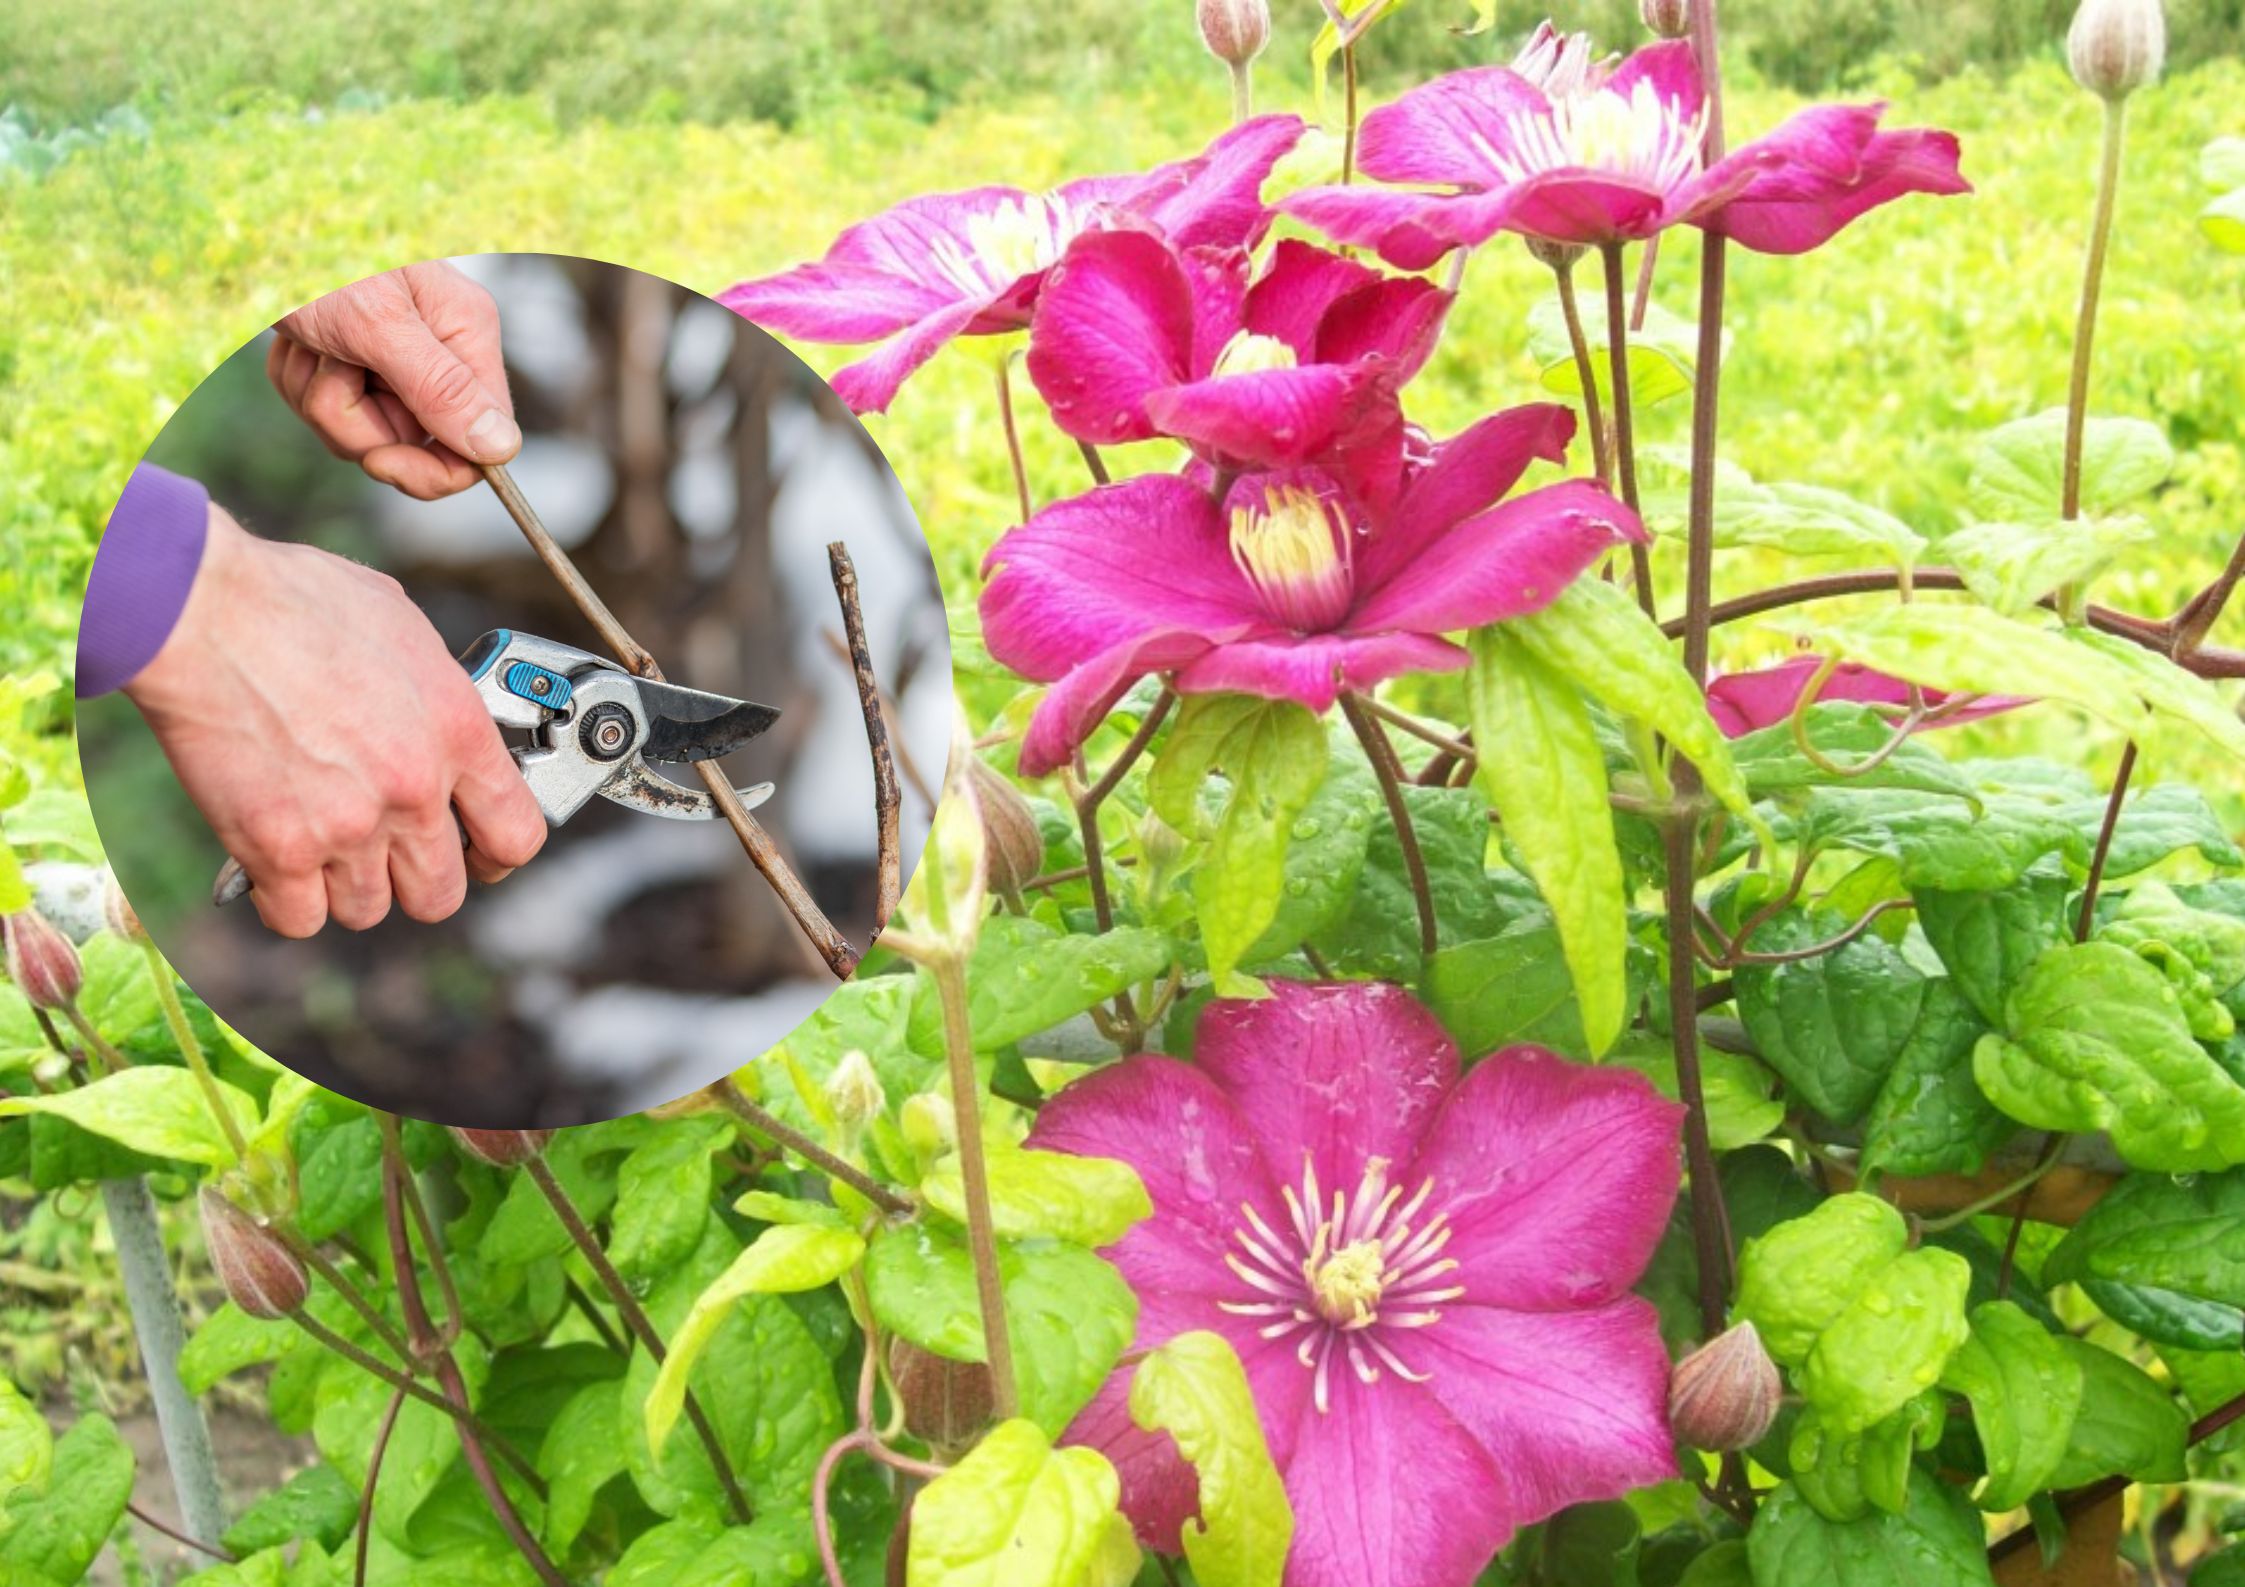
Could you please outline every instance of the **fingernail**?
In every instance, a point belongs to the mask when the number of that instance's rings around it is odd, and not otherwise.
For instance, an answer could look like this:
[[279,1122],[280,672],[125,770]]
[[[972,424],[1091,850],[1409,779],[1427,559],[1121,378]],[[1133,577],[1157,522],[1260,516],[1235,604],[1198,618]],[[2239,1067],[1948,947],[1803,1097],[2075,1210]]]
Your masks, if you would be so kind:
[[493,407],[479,415],[467,432],[465,437],[473,460],[480,462],[500,462],[512,457],[521,447],[521,434],[514,420]]

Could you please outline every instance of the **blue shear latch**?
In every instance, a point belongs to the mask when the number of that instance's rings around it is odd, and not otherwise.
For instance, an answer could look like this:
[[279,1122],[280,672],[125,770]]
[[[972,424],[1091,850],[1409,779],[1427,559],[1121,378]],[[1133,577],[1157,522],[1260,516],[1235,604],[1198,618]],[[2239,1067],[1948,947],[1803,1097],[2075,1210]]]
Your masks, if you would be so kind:
[[573,691],[571,682],[566,676],[530,662],[518,660],[508,667],[502,680],[503,686],[508,692],[551,710],[562,711],[568,706]]

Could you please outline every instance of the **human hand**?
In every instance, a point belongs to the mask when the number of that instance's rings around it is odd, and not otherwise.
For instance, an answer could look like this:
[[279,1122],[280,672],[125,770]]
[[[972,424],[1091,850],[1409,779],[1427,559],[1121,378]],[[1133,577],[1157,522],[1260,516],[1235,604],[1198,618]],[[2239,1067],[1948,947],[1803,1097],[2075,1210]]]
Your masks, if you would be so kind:
[[126,686],[196,807],[255,884],[251,896],[267,927],[287,937],[309,937],[329,918],[354,930],[378,924],[394,901],[413,919],[435,922],[458,910],[469,874],[491,883],[536,854],[547,832],[542,814],[467,675],[395,580],[320,550],[259,540],[213,506],[200,570],[180,619],[157,656]]
[[322,297],[278,322],[266,367],[274,387],[338,457],[357,462],[369,476],[416,498],[437,499],[478,483],[478,465],[505,462],[521,447],[501,354],[498,312],[490,294],[448,263],[415,264],[363,280]]

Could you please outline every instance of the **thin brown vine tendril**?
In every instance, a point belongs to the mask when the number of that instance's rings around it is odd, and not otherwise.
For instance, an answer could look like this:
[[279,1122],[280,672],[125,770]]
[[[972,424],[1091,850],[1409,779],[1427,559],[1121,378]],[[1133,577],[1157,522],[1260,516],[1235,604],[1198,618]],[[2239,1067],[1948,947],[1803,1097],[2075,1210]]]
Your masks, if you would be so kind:
[[1401,769],[1391,745],[1357,693],[1345,690],[1338,698],[1346,719],[1365,749],[1390,816],[1413,891],[1418,921],[1422,962],[1433,957],[1439,945],[1437,923],[1426,866],[1401,784]]
[[[1637,476],[1631,375],[1629,366],[1628,291],[1622,244],[1609,242],[1600,247],[1604,268],[1608,331],[1608,349],[1613,417],[1613,455],[1622,499],[1634,515],[1641,507]],[[1641,539],[1630,543],[1630,557],[1638,602],[1649,618],[1658,619],[1649,548]]]
[[401,1390],[393,1390],[370,1450],[367,1474],[362,1489],[358,1512],[358,1533],[355,1546],[354,1587],[365,1587],[376,1490],[394,1428],[405,1398]]
[[[667,1357],[661,1335],[613,1264],[570,1195],[541,1156],[529,1158],[523,1165],[616,1307],[626,1327],[659,1366]],[[754,1519],[752,1509],[713,1426],[690,1387],[683,1392],[682,1406],[725,1494],[736,1523],[746,1525]]]
[[894,913],[901,891],[901,794],[879,686],[870,655],[860,603],[857,575],[844,541],[836,540],[827,545],[831,581],[841,608],[847,651],[861,704],[873,773],[877,836],[877,898],[874,934],[876,940]]
[[904,1215],[916,1210],[913,1203],[749,1099],[729,1077],[713,1083],[708,1089],[718,1102],[750,1128],[853,1190],[887,1214]]
[[1010,348],[1001,351],[995,361],[996,383],[1003,435],[1016,491],[1020,522],[1025,523],[1034,515],[1034,507],[1026,470],[1012,394],[1010,367],[1016,352]]
[[1583,395],[1584,423],[1590,435],[1595,476],[1602,487],[1611,488],[1614,480],[1611,448],[1601,399],[1594,358],[1581,314],[1575,279],[1576,260],[1571,256],[1563,256],[1552,265],[1562,314]]
[[176,1543],[209,1557],[228,1564],[236,1563],[236,1557],[222,1547],[199,1540],[180,1527],[161,1518],[129,1498],[126,1506],[127,1512],[143,1525]]

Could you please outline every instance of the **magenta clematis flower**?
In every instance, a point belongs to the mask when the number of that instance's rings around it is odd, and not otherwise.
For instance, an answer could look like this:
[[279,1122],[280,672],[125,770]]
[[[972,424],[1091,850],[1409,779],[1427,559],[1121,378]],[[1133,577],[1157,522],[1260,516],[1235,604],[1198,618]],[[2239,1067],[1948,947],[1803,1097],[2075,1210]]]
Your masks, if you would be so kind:
[[1291,467],[1353,454],[1375,472],[1393,473],[1401,452],[1403,420],[1397,395],[1434,349],[1452,295],[1419,277],[1392,277],[1300,241],[1280,241],[1264,273],[1249,286],[1244,254],[1185,254],[1151,233],[1112,230],[1079,238],[1047,281],[1033,321],[1027,367],[1061,430],[1082,441],[1107,445],[1167,435],[1190,444],[1200,458],[1219,469]]
[[1572,414],[1556,405],[1534,405],[1494,415],[1442,445],[1392,491],[1392,507],[1372,507],[1325,469],[1304,468],[1243,475],[1219,502],[1187,476],[1145,475],[1054,504],[1000,539],[988,555],[980,606],[986,643],[994,657],[1024,677],[1053,684],[1033,715],[1019,756],[1022,775],[1039,776],[1062,764],[1126,690],[1147,673],[1172,670],[1181,692],[1247,692],[1327,710],[1341,688],[1366,689],[1404,672],[1458,670],[1467,653],[1442,635],[1538,611],[1609,550],[1646,534],[1635,514],[1589,481],[1566,481],[1493,506],[1537,458],[1558,462],[1573,431]]
[[1076,236],[1118,224],[1151,228],[1183,248],[1247,248],[1259,240],[1270,218],[1259,197],[1263,181],[1305,130],[1296,116],[1264,116],[1232,128],[1196,157],[1139,174],[1081,179],[1042,195],[996,185],[912,199],[844,231],[822,259],[772,276],[739,283],[719,295],[719,301],[759,326],[811,341],[846,344],[886,339],[872,355],[838,372],[831,385],[854,412],[883,412],[904,380],[953,337],[1002,333],[1026,327],[1045,277]]
[[[1765,669],[1724,675],[1711,681],[1707,690],[1709,713],[1726,736],[1734,738],[1788,721],[1805,690],[1824,665],[1825,657],[1805,654]],[[1818,702],[1851,702],[1899,707],[1909,703],[1908,682],[1856,663],[1841,663],[1816,695]],[[2004,712],[2032,702],[2022,696],[1986,696],[1923,725],[1928,728],[1956,725]],[[1920,692],[1927,707],[1942,707],[1951,697],[1943,691],[1925,689]]]
[[1319,187],[1292,194],[1278,205],[1343,242],[1373,247],[1394,266],[1421,270],[1451,251],[1508,231],[1561,243],[1592,245],[1642,240],[1678,223],[1696,225],[1764,253],[1797,254],[1820,246],[1859,216],[1906,193],[1966,193],[1955,137],[1932,130],[1879,131],[1883,105],[1812,107],[1709,167],[1703,163],[1706,100],[1690,43],[1673,40],[1639,49],[1609,75],[1568,71],[1550,94],[1512,67],[1474,68],[1439,78],[1370,113],[1360,128],[1359,166],[1367,176],[1416,188]]
[[[1193,1062],[1137,1056],[1071,1084],[1041,1110],[1030,1145],[1128,1161],[1144,1179],[1156,1212],[1106,1251],[1141,1298],[1136,1349],[1202,1328],[1226,1336],[1241,1358],[1297,1520],[1285,1587],[1463,1587],[1516,1529],[1575,1503],[1614,1496],[1677,1473],[1665,1412],[1668,1363],[1652,1305],[1629,1293],[1662,1235],[1679,1186],[1680,1109],[1633,1071],[1575,1065],[1539,1048],[1514,1048],[1483,1059],[1462,1076],[1457,1048],[1425,1007],[1393,985],[1273,983],[1267,1001],[1211,1003],[1198,1025]],[[1123,1506],[1148,1546],[1173,1552],[1198,1503],[1197,1480],[1167,1435],[1138,1431],[1126,1411],[1128,1372],[1115,1373],[1066,1434],[1109,1455],[1121,1477]]]

